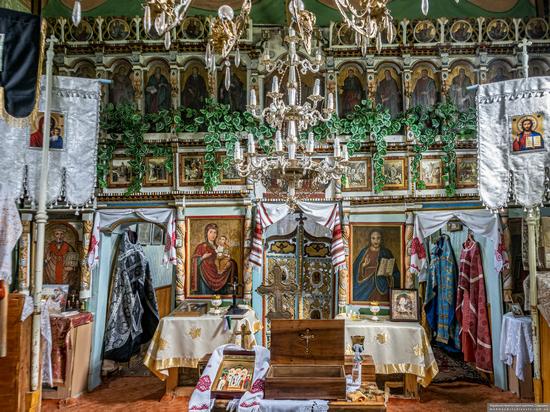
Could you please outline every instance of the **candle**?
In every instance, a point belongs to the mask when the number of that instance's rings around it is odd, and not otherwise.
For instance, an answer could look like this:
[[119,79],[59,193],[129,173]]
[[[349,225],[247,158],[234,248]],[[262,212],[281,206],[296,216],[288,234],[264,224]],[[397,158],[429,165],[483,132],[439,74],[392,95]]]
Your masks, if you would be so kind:
[[289,35],[290,37],[294,37],[296,34],[296,33],[293,27],[290,27],[289,30]]
[[334,110],[334,97],[332,92],[328,94],[327,103],[327,110],[331,111]]
[[320,94],[320,79],[315,79],[313,90],[313,95],[315,96],[319,96]]
[[340,140],[338,136],[335,136],[334,139],[334,157],[336,158],[340,158],[341,156]]
[[290,66],[289,68],[289,72],[288,81],[289,87],[293,86],[296,82],[296,70],[295,66]]
[[234,149],[234,159],[238,161],[242,160],[242,154],[241,150],[240,143],[239,141],[236,141]]
[[277,130],[275,136],[275,151],[280,153],[281,152],[283,151],[283,145],[282,134],[280,130]]
[[297,135],[296,130],[296,126],[295,121],[289,121],[288,126],[288,138],[291,142],[295,142],[296,137]]
[[256,106],[257,104],[256,96],[256,92],[254,88],[252,88],[250,89],[249,98],[249,102],[250,106]]
[[310,153],[314,152],[315,141],[314,138],[314,133],[310,131],[308,134],[307,146],[306,147],[307,152],[311,152]]
[[297,92],[295,88],[292,87],[288,89],[288,101],[290,106],[295,106],[296,104],[296,102]]
[[255,153],[255,146],[254,137],[252,133],[249,133],[248,136],[248,152],[251,154]]
[[265,61],[269,61],[270,59],[270,55],[269,50],[267,47],[264,49],[263,58]]
[[274,76],[272,80],[272,92],[274,93],[278,93],[279,91],[279,87],[278,76]]
[[349,159],[349,155],[348,151],[347,144],[343,144],[342,147],[342,157],[344,161],[348,161]]
[[288,146],[288,154],[289,160],[294,160],[296,157],[296,144],[294,143],[289,143]]

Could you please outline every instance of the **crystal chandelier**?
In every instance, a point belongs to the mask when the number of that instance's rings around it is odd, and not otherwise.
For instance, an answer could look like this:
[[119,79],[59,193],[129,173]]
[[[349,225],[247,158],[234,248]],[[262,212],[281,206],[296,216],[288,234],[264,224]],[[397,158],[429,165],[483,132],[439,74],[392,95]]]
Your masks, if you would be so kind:
[[213,74],[216,69],[216,54],[219,54],[224,61],[225,69],[225,87],[228,91],[230,87],[230,66],[229,55],[236,46],[234,61],[236,67],[240,66],[240,53],[238,43],[247,26],[249,16],[251,9],[251,0],[244,0],[239,15],[235,16],[232,8],[227,5],[222,5],[218,10],[218,16],[212,21],[208,40],[206,48],[205,59],[207,69]]
[[[260,182],[271,192],[292,204],[299,199],[324,190],[331,181],[340,179],[347,169],[349,163],[347,145],[341,144],[338,137],[333,138],[333,155],[315,159],[316,145],[312,128],[320,122],[327,122],[334,112],[334,95],[330,92],[326,99],[321,95],[321,80],[315,79],[312,94],[303,99],[301,95],[302,77],[308,73],[318,73],[322,63],[322,56],[319,48],[312,62],[297,55],[297,44],[304,41],[291,24],[284,40],[289,52],[282,58],[272,61],[268,50],[265,50],[260,62],[267,73],[273,73],[271,88],[267,95],[272,102],[262,110],[258,107],[255,88],[250,89],[249,105],[248,110],[254,117],[263,121],[275,129],[274,150],[270,155],[257,153],[253,134],[248,135],[248,151],[244,153],[238,140],[234,148],[234,166],[240,176],[249,177],[254,181]],[[286,93],[281,90],[280,83],[286,78]]]
[[387,6],[388,0],[359,0],[359,9],[353,5],[357,2],[350,0],[335,0],[338,9],[343,18],[345,25],[356,32],[356,43],[361,46],[362,54],[366,56],[369,41],[374,39],[378,51],[380,51],[382,46],[382,32],[386,31],[388,42],[391,42],[394,36],[393,18]]
[[182,22],[191,3],[191,0],[146,0],[144,8],[144,15],[143,20],[144,24],[144,28],[147,33],[151,33],[152,28],[154,27],[156,34],[160,36],[164,36],[164,41],[166,49],[169,49],[171,44],[171,30],[177,26]]

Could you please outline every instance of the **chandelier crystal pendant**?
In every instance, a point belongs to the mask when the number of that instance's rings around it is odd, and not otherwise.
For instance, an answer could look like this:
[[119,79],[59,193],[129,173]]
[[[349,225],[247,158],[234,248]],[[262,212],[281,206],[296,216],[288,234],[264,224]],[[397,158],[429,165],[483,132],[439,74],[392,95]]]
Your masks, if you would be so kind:
[[[267,49],[261,57],[261,64],[267,73],[273,73],[271,88],[267,95],[271,101],[262,111],[259,107],[255,88],[250,90],[248,111],[256,118],[266,123],[276,130],[274,138],[274,151],[269,155],[257,152],[254,136],[249,133],[247,152],[242,149],[239,141],[235,143],[233,163],[240,177],[248,177],[255,182],[261,182],[270,192],[292,204],[299,199],[324,190],[331,181],[340,179],[347,170],[349,159],[347,147],[337,136],[333,138],[333,156],[316,157],[316,144],[312,128],[321,122],[328,122],[335,110],[334,94],[330,91],[326,98],[321,94],[321,82],[319,78],[315,80],[311,94],[304,99],[301,97],[302,76],[308,73],[318,73],[323,61],[321,51],[317,50],[312,62],[299,56],[297,52],[298,43],[303,41],[291,24],[284,40],[289,52],[282,58],[272,62]],[[282,81],[286,82],[286,91],[281,86]]]
[[234,10],[229,5],[223,5],[219,7],[217,17],[212,20],[207,44],[206,48],[205,59],[206,68],[213,74],[216,70],[216,55],[220,55],[225,64],[225,79],[224,86],[228,91],[230,87],[230,65],[229,56],[233,49],[235,49],[234,63],[237,68],[240,64],[240,51],[238,45],[240,39],[247,28],[248,20],[251,9],[251,0],[244,0],[239,15],[235,16]]
[[145,32],[150,33],[154,29],[157,35],[164,36],[165,49],[169,49],[171,45],[171,30],[181,24],[191,3],[191,0],[145,0],[143,21]]
[[385,30],[388,42],[393,41],[394,33],[393,18],[390,11],[387,7],[388,0],[359,0],[359,7],[356,8],[357,1],[347,0],[335,0],[338,9],[344,20],[345,25],[356,33],[356,43],[361,47],[362,53],[365,57],[370,40],[374,40],[378,52],[380,52],[382,45],[382,35]]

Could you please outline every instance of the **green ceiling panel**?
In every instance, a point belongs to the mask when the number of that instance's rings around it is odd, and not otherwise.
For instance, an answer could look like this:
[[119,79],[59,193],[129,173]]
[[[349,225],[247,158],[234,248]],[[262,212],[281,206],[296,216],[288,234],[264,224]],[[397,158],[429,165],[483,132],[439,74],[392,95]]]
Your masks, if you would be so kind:
[[[503,13],[489,12],[465,0],[461,0],[458,4],[453,0],[431,0],[429,18],[435,18],[444,16],[449,18],[460,17],[475,17],[479,16],[498,17],[521,17],[532,16],[536,14],[535,7],[527,0],[519,0],[513,8]],[[286,19],[285,6],[286,0],[258,0],[253,3],[251,16],[255,24],[285,24]],[[140,0],[110,0],[105,3],[85,13],[86,16],[130,16],[141,15],[143,11]],[[393,16],[397,19],[407,18],[411,20],[423,17],[420,10],[421,0],[393,0],[390,4]],[[328,26],[331,21],[341,21],[338,11],[316,0],[304,0],[307,9],[315,13],[317,17],[317,25]],[[61,16],[69,17],[71,11],[58,0],[49,0],[43,14],[48,17]],[[191,14],[201,15],[213,13],[195,8],[191,10]]]

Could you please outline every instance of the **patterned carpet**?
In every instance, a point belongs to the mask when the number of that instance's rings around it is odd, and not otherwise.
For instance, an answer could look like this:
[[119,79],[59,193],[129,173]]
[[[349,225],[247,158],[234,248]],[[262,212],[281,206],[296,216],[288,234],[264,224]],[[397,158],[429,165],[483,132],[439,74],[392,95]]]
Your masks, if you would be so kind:
[[[76,411],[97,412],[103,411],[148,412],[176,412],[186,411],[188,398],[180,398],[160,401],[164,393],[164,384],[155,377],[119,377],[106,382],[94,391],[72,401],[67,404],[59,405],[58,401],[48,400],[43,402],[43,412],[65,411],[70,412]],[[439,412],[472,412],[485,411],[487,403],[516,403],[521,401],[515,395],[484,385],[460,382],[441,384],[434,384],[422,392],[420,401],[411,400],[391,399],[388,408],[388,412],[418,412],[422,411]]]
[[489,381],[474,368],[462,360],[462,354],[460,353],[453,355],[455,356],[449,354],[440,348],[434,345],[433,349],[434,355],[438,364],[439,372],[433,380],[433,383],[447,383],[459,381],[489,385]]

